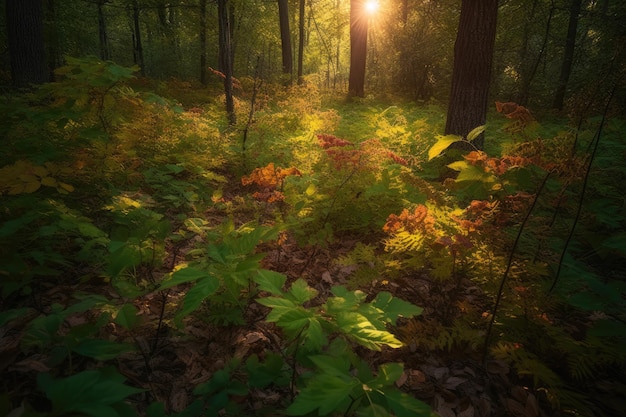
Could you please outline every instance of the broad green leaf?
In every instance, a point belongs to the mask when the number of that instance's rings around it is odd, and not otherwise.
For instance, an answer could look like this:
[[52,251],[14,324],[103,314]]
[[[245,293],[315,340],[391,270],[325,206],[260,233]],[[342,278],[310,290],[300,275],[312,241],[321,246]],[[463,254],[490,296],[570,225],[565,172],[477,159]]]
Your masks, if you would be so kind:
[[75,352],[84,356],[103,361],[113,359],[123,353],[129,352],[134,350],[133,345],[98,339],[85,339],[72,349]]
[[393,417],[391,413],[384,407],[376,403],[372,403],[364,407],[359,408],[357,412],[357,417]]
[[220,287],[220,283],[219,279],[209,275],[198,281],[186,294],[183,301],[183,307],[178,316],[178,318],[184,317],[199,308],[203,301]]
[[199,280],[205,278],[209,278],[213,276],[210,273],[193,267],[185,267],[176,271],[171,274],[169,279],[164,280],[159,288],[159,290],[167,289],[180,284]]
[[393,348],[400,348],[403,344],[392,334],[385,330],[379,330],[370,322],[366,316],[358,313],[342,313],[337,315],[337,324],[342,331],[358,343],[372,350],[380,351],[383,344]]
[[307,414],[317,409],[321,417],[334,411],[345,412],[346,410],[341,407],[344,403],[347,407],[350,401],[350,395],[355,387],[360,386],[360,382],[355,378],[347,380],[333,375],[322,374],[313,378],[308,385],[303,388],[290,406],[286,410],[288,415],[298,416]]
[[292,285],[288,294],[293,297],[294,302],[301,304],[312,299],[316,296],[318,292],[314,288],[310,287],[304,279],[297,279]]
[[384,393],[389,407],[397,417],[431,417],[432,413],[430,406],[423,402],[418,400],[411,396],[396,389],[387,389]]
[[265,269],[259,269],[254,279],[258,286],[259,286],[259,290],[269,292],[270,294],[279,295],[283,293],[283,288],[288,277],[278,272],[272,271]]
[[436,137],[437,141],[428,151],[428,160],[432,160],[434,158],[438,156],[444,151],[453,143],[457,142],[462,141],[462,137],[455,135],[449,135],[443,136],[439,135]]
[[344,355],[335,357],[327,355],[313,355],[308,358],[323,372],[323,373],[340,377],[350,378],[350,362],[348,356]]
[[273,308],[266,318],[266,321],[271,322],[276,322],[280,320],[283,315],[297,307],[292,301],[284,298],[278,297],[267,297],[256,300],[257,302],[268,307]]
[[403,365],[399,363],[385,363],[379,367],[378,377],[375,380],[383,386],[391,385],[395,383],[402,375],[404,371]]
[[398,298],[394,298],[389,292],[380,292],[372,302],[372,305],[384,311],[384,319],[394,326],[399,316],[407,318],[419,315],[423,312],[423,309],[410,303]]
[[139,323],[140,319],[138,315],[137,316],[138,311],[136,307],[132,304],[124,304],[117,313],[115,317],[115,323],[120,325],[127,329],[130,329],[134,327]]
[[4,325],[17,318],[25,316],[29,310],[28,308],[20,308],[18,309],[14,309],[5,311],[0,313],[0,327],[3,327]]

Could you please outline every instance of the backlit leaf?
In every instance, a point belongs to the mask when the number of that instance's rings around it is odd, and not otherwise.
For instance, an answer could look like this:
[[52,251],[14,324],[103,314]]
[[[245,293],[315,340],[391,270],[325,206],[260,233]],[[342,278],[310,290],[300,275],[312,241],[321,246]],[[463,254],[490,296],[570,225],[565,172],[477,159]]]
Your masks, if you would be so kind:
[[452,144],[456,142],[462,141],[462,137],[455,135],[448,135],[444,136],[437,136],[437,141],[428,151],[428,161],[440,155],[444,151]]

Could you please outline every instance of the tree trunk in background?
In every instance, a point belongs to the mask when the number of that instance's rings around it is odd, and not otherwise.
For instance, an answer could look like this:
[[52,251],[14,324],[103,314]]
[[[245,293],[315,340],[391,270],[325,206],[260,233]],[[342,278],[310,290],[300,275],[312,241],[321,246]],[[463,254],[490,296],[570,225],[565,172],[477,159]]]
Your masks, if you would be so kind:
[[133,53],[134,63],[140,67],[140,72],[141,76],[146,76],[146,71],[144,65],[143,47],[141,37],[141,31],[139,18],[140,16],[140,11],[137,0],[133,0],[132,4],[133,20]]
[[220,69],[224,77],[225,102],[228,121],[231,126],[236,124],[236,115],[234,110],[233,87],[233,75],[231,47],[231,39],[230,22],[227,4],[228,0],[217,0],[218,9],[219,37],[219,51]]
[[568,29],[564,53],[559,80],[555,94],[554,100],[552,106],[555,109],[562,110],[563,108],[565,95],[572,68],[576,41],[576,36],[580,12],[581,10],[582,0],[572,0],[570,5]]
[[103,60],[109,60],[110,58],[108,41],[108,37],[106,27],[106,22],[104,14],[103,7],[107,0],[98,0],[97,6],[98,12],[98,18],[100,53],[100,58]]
[[[448,107],[445,134],[453,134],[465,137],[472,129],[485,124],[488,104],[497,20],[498,0],[462,0],[461,13],[454,51],[454,60],[451,95]],[[477,148],[482,149],[484,142],[484,138],[481,134],[473,143]]]
[[7,30],[12,82],[15,87],[27,87],[32,84],[41,84],[50,80],[44,44],[43,17],[43,8],[41,0],[6,0],[6,6]]
[[206,16],[207,4],[207,0],[200,0],[200,31],[199,35],[200,41],[200,81],[202,85],[207,86],[207,20]]
[[364,88],[366,67],[367,47],[368,17],[364,9],[364,0],[351,0],[350,5],[350,61],[349,84],[348,88],[350,96],[364,97]]
[[[282,72],[291,76],[293,69],[293,60],[292,53],[291,36],[289,22],[288,0],[278,0],[279,19],[281,40],[282,60]],[[286,81],[289,85],[290,80]]]
[[54,70],[62,65],[62,58],[59,51],[59,35],[57,27],[57,17],[55,0],[46,0],[46,6],[44,24],[44,37],[45,41],[43,45],[47,46],[47,54],[46,52],[49,76],[49,80],[54,80]]
[[299,0],[299,39],[298,54],[297,75],[298,83],[299,85],[303,83],[303,64],[304,44],[305,26],[304,22],[305,14],[305,0]]

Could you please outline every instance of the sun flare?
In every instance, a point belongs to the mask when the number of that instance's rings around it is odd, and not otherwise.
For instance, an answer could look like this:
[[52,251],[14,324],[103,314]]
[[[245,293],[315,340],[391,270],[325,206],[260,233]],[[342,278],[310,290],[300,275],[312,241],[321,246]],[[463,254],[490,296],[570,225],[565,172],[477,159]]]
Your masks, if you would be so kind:
[[365,9],[368,14],[375,14],[378,10],[380,6],[379,2],[376,0],[367,0],[365,4]]

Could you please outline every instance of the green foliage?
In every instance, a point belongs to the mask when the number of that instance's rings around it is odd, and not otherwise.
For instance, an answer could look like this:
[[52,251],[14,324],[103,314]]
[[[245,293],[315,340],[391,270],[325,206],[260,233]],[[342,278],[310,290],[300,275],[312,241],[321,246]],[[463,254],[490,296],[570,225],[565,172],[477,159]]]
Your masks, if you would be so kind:
[[[49,374],[40,374],[37,379],[39,386],[51,403],[51,410],[45,415],[58,416],[82,415],[96,417],[105,416],[118,417],[130,417],[138,415],[131,406],[124,401],[130,396],[144,391],[124,384],[125,378],[112,368],[104,368],[99,370],[92,370],[84,371],[66,378],[55,379]],[[40,414],[26,412],[25,416],[36,416]]]

